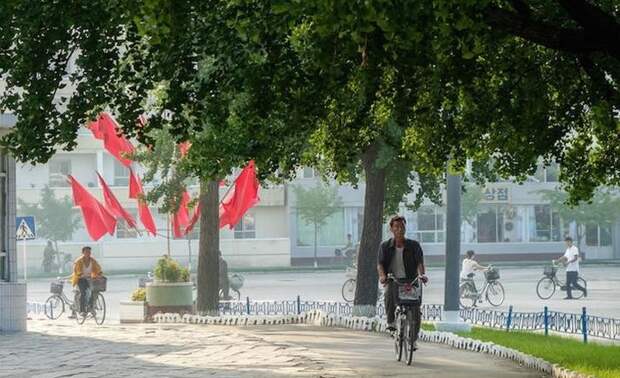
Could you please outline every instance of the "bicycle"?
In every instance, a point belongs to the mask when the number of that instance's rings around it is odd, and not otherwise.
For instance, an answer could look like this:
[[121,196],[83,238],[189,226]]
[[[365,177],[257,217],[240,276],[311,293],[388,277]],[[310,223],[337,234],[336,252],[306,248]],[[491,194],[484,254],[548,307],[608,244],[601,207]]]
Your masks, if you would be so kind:
[[[102,276],[92,279],[87,279],[89,283],[89,286],[86,291],[87,298],[86,303],[86,311],[82,312],[77,311],[76,320],[78,324],[83,324],[87,318],[92,317],[95,321],[97,325],[101,325],[104,323],[106,315],[106,306],[105,299],[101,293],[106,291],[107,285],[107,278]],[[78,290],[75,297],[75,307],[79,307],[81,292]]]
[[240,292],[240,288],[243,287],[244,279],[242,275],[236,273],[229,276],[229,295],[226,299],[223,289],[219,289],[219,297],[220,301],[240,301],[241,296]]
[[415,345],[416,339],[415,331],[416,327],[416,320],[414,315],[414,311],[419,310],[421,303],[422,289],[419,283],[419,277],[413,280],[401,279],[397,279],[390,273],[387,277],[389,281],[393,281],[398,287],[398,296],[399,302],[396,307],[395,314],[396,331],[394,333],[394,341],[395,353],[397,361],[401,361],[403,356],[404,351],[407,365],[411,365],[413,361],[413,354],[416,349]]
[[[556,287],[560,287],[560,290],[565,291],[566,287],[563,281],[560,280],[557,276],[558,264],[552,259],[552,266],[545,266],[543,272],[543,277],[538,282],[536,291],[539,298],[545,300],[551,298],[556,291]],[[576,279],[579,285],[587,289],[587,281],[580,276]],[[581,290],[574,290],[573,298],[580,299],[584,294]]]
[[[341,290],[342,296],[346,303],[351,303],[354,301],[356,289],[356,278],[352,278],[356,276],[356,269],[351,268],[347,268],[345,273],[348,278],[344,283]],[[379,286],[378,293],[378,297],[377,301],[380,303],[383,302],[384,294],[383,290],[381,286]]]
[[[459,303],[462,308],[467,308],[476,307],[477,303],[482,303],[482,297],[493,306],[498,307],[505,301],[505,291],[502,284],[499,281],[499,270],[491,266],[490,265],[488,270],[484,272],[485,278],[485,282],[482,290],[478,291],[475,286],[472,272],[466,279],[462,279],[459,288]],[[467,303],[471,301],[471,305]]]

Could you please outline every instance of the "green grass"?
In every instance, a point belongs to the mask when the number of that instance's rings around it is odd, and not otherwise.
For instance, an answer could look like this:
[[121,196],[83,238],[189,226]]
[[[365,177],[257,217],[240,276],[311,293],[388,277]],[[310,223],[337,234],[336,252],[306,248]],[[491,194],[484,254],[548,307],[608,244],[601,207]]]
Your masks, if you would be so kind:
[[[459,334],[462,336],[493,343],[514,349],[530,355],[535,356],[568,369],[600,378],[620,378],[620,346],[590,342],[586,344],[579,340],[556,336],[549,336],[528,332],[509,332],[477,327],[473,327],[471,333],[465,333]],[[423,330],[432,325],[423,325]]]

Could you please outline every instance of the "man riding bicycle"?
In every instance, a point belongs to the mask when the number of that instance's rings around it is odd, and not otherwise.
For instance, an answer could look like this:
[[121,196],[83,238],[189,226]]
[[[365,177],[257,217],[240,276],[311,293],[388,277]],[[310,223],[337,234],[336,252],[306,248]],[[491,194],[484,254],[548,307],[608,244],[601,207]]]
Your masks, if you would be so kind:
[[80,295],[79,310],[81,314],[85,313],[87,308],[86,303],[86,291],[90,286],[89,280],[93,278],[102,277],[102,270],[100,265],[95,259],[91,257],[91,247],[86,246],[82,248],[82,255],[75,260],[73,267],[73,273],[71,278],[71,282],[74,287],[77,285],[79,289]]
[[[377,268],[381,284],[387,287],[384,298],[385,302],[385,309],[387,316],[388,330],[395,331],[395,311],[398,304],[398,287],[395,281],[388,281],[387,276],[391,272],[396,279],[402,279],[413,280],[419,276],[421,282],[425,283],[429,280],[425,275],[425,269],[422,249],[420,245],[417,241],[405,238],[405,229],[406,221],[404,217],[400,216],[395,216],[390,220],[389,224],[393,237],[381,243],[378,253],[378,263]],[[420,328],[421,318],[421,302],[414,308],[415,331],[414,340],[417,340]]]

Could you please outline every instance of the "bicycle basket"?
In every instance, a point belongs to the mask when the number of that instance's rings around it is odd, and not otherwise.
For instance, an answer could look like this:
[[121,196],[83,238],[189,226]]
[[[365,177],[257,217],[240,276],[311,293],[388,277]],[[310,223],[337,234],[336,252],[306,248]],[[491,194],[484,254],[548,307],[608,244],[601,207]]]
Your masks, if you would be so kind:
[[50,283],[50,292],[53,294],[58,294],[58,295],[62,294],[64,285],[63,281],[55,281]]
[[407,302],[416,301],[420,301],[422,290],[420,286],[413,285],[409,284],[403,285],[398,285],[398,297],[400,301],[409,301]]
[[545,276],[550,277],[555,276],[557,272],[557,268],[553,266],[546,266],[544,269],[544,274]]
[[91,280],[91,288],[93,291],[104,292],[106,291],[107,287],[107,278],[103,276],[99,277],[98,277]]
[[500,278],[499,271],[498,269],[494,268],[485,272],[485,277],[487,281],[494,281],[499,279]]

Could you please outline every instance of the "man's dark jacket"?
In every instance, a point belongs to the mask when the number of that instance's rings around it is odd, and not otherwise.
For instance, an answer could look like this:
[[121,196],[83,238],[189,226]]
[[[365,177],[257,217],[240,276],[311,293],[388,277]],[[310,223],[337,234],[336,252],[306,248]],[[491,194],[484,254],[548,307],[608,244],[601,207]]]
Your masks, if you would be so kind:
[[[404,244],[403,258],[407,279],[415,279],[418,275],[418,265],[424,263],[422,249],[420,245],[417,241],[409,239],[405,239]],[[391,273],[390,266],[393,258],[396,252],[395,242],[393,238],[391,238],[381,243],[378,253],[378,263],[382,266],[385,273]]]

